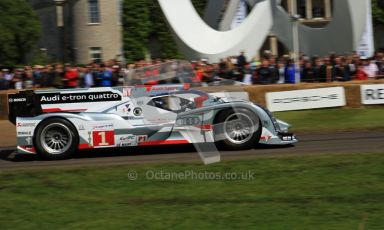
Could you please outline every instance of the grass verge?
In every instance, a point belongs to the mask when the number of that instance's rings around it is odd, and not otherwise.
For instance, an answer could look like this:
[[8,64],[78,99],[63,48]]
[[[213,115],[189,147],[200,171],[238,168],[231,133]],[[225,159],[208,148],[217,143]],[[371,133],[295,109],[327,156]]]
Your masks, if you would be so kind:
[[356,109],[345,109],[338,108],[334,109],[327,109],[309,110],[286,112],[278,112],[274,113],[277,118],[285,121],[293,125],[293,130],[296,132],[308,132],[313,131],[317,132],[334,131],[362,130],[373,129],[384,129],[384,124],[383,120],[384,114],[384,108]]
[[[292,157],[262,158],[255,160],[225,162],[207,167],[199,164],[172,164],[127,166],[64,170],[24,172],[8,172],[0,174],[0,229],[194,229],[325,229],[383,229],[384,225],[384,159],[381,154],[352,154],[350,155],[325,155]],[[244,178],[218,180],[209,180],[215,175],[222,176],[230,172]],[[132,177],[136,171],[139,179],[133,180],[128,179],[128,172]],[[175,179],[175,174],[186,176],[185,172],[191,177]]]

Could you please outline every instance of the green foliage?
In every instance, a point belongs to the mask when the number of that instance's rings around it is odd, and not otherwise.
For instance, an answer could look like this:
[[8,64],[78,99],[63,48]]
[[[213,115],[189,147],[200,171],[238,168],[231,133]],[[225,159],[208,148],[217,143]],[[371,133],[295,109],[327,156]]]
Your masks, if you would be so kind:
[[[171,30],[168,25],[165,17],[159,5],[158,1],[142,0],[125,0],[123,8],[123,25],[124,47],[126,59],[129,63],[136,60],[144,59],[149,50],[150,45],[154,45],[160,50],[160,57],[164,59],[171,58],[182,58],[172,34]],[[203,12],[207,1],[204,0],[193,0],[193,3],[201,16]],[[149,44],[150,37],[152,43],[154,42],[157,44]]]
[[153,5],[151,8],[151,20],[153,23],[152,31],[151,36],[156,38],[159,44],[158,45],[160,48],[161,55],[160,57],[164,59],[169,58],[173,58],[177,59],[182,57],[178,50],[177,45],[174,39],[170,28],[167,23],[165,16],[162,11],[160,6],[157,1],[153,1]]
[[32,57],[29,61],[28,59],[28,64],[33,65],[46,65],[55,62],[56,60],[45,51],[35,48],[35,51],[34,49],[32,53],[31,51]]
[[203,17],[205,6],[206,8],[207,0],[192,0],[192,2],[196,10],[201,17]]
[[0,55],[0,63],[4,65],[11,65],[24,63],[25,57],[31,47],[33,47],[40,36],[40,23],[35,12],[25,0],[1,0],[0,3]]
[[377,7],[377,0],[373,0],[372,3],[372,8],[373,20],[375,24],[384,24],[384,9],[381,9]]
[[145,55],[147,51],[146,43],[148,40],[149,35],[151,31],[152,23],[150,20],[150,12],[149,5],[151,1],[149,0],[125,0],[123,6],[123,23],[124,49],[126,52],[127,61],[131,61],[135,60],[144,59]]

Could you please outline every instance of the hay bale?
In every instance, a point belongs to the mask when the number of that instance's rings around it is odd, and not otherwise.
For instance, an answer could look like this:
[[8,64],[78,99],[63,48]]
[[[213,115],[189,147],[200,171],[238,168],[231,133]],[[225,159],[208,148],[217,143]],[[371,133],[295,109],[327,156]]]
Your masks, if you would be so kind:
[[7,120],[8,118],[8,98],[7,94],[0,94],[0,120]]

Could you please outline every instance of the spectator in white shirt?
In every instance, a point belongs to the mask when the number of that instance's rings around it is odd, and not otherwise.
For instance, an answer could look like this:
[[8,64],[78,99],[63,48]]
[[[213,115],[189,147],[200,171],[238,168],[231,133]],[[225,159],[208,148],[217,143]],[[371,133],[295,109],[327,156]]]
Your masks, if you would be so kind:
[[364,70],[368,76],[368,79],[375,79],[378,74],[378,70],[379,71],[376,63],[366,58],[362,57],[363,65]]

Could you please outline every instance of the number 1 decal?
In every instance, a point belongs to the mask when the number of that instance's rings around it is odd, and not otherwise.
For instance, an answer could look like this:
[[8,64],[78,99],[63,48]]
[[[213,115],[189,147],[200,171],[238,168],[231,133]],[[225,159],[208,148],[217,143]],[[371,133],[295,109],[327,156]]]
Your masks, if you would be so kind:
[[106,142],[106,132],[99,132],[98,134],[101,138],[101,143],[100,141],[99,146],[109,146],[109,144],[110,143]]
[[114,131],[112,130],[110,131],[94,131],[93,134],[93,145],[96,147],[115,146],[114,135]]

